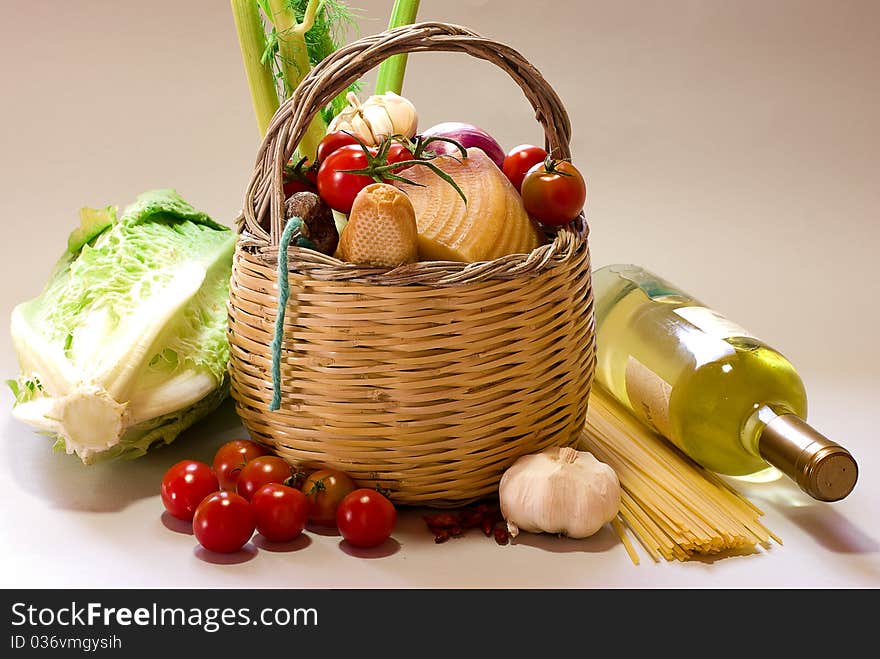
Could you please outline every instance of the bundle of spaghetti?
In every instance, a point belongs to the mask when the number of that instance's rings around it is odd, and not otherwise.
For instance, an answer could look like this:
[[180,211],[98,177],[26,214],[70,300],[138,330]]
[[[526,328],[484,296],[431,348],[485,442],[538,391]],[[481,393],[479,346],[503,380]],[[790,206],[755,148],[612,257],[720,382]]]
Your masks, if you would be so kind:
[[781,540],[758,520],[764,513],[714,473],[700,466],[665,439],[655,433],[637,419],[598,384],[593,385],[582,441],[585,448],[616,471],[621,485],[621,504],[619,514],[613,525],[633,562],[638,565],[639,558],[624,529],[624,524],[632,532],[653,560],[687,560],[695,556],[722,552],[747,553],[757,551],[758,545],[768,549],[771,539],[782,545]]

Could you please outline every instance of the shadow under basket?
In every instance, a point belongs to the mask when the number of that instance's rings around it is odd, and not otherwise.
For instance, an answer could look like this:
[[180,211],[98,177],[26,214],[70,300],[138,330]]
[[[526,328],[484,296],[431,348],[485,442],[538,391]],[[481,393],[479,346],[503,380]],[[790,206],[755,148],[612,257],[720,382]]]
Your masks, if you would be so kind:
[[382,488],[395,503],[439,507],[456,506],[496,494],[501,475],[519,457],[548,447],[577,444],[584,422],[596,358],[587,225],[582,216],[550,237],[551,241],[531,252],[479,263],[421,262],[386,271],[350,264],[302,247],[286,247],[281,272],[289,288],[277,360],[280,407],[273,411],[273,344],[279,308],[279,246],[283,223],[282,169],[317,111],[350,83],[393,54],[434,50],[459,51],[494,62],[510,74],[524,91],[545,131],[546,144],[558,157],[568,157],[569,119],[553,89],[516,51],[457,26],[423,22],[363,38],[334,53],[314,68],[277,112],[261,146],[241,217],[230,290],[231,389],[238,413],[252,437],[292,463],[310,468],[329,467],[345,471],[362,486]]

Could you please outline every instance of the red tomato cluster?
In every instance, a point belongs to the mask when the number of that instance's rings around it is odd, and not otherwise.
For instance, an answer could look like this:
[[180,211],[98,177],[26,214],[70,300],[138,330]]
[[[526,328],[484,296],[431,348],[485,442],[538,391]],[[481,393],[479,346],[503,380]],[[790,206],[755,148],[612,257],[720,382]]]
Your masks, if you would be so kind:
[[327,469],[314,472],[297,488],[299,476],[284,459],[269,453],[264,447],[250,440],[233,440],[220,447],[214,456],[213,466],[194,460],[184,460],[173,465],[164,475],[161,486],[161,498],[168,513],[179,519],[192,522],[194,535],[201,545],[211,551],[227,553],[241,549],[257,531],[271,542],[289,542],[303,533],[307,523],[323,526],[336,526],[346,541],[357,547],[373,547],[383,543],[392,533],[396,519],[396,511],[392,503],[378,491],[357,487],[353,480],[342,472]]
[[532,145],[524,144],[513,148],[506,156],[503,163],[502,170],[517,190],[521,192],[524,208],[530,216],[541,223],[550,226],[561,226],[575,219],[583,208],[586,198],[586,185],[580,172],[567,160],[555,160],[549,157],[545,149]]
[[[360,190],[377,181],[393,177],[406,167],[388,168],[393,164],[420,159],[404,144],[394,142],[378,147],[365,147],[352,135],[343,131],[327,133],[317,148],[315,164],[302,162],[287,171],[285,179],[285,195],[302,190],[316,191],[325,203],[338,212],[349,214],[354,199]],[[586,198],[586,187],[583,177],[570,161],[552,159],[542,147],[522,143],[510,150],[503,160],[502,171],[521,194],[525,209],[532,218],[546,226],[561,226],[575,219],[583,208]]]
[[[402,144],[394,141],[384,150],[379,147],[369,147],[365,149],[351,134],[343,131],[327,133],[317,148],[317,190],[319,195],[328,206],[337,211],[346,214],[350,212],[354,199],[359,191],[376,181],[371,175],[356,174],[346,170],[370,170],[414,159],[413,153]],[[388,173],[395,174],[406,167],[391,168]],[[380,169],[378,176],[382,178]]]
[[508,152],[503,161],[502,170],[514,186],[516,190],[520,190],[524,179],[528,171],[534,166],[544,161],[547,157],[547,153],[543,148],[536,146],[527,144],[523,144],[513,148]]

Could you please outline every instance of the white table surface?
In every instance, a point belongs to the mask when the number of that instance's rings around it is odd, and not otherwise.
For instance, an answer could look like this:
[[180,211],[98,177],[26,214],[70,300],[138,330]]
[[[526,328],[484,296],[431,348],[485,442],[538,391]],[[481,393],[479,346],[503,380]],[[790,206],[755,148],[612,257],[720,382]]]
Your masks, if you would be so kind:
[[[342,550],[338,537],[313,534],[283,552],[253,544],[221,565],[199,550],[193,537],[165,527],[158,491],[163,470],[182,457],[208,459],[223,441],[244,435],[229,405],[172,445],[138,461],[83,467],[75,457],[51,454],[50,441],[9,418],[10,392],[0,393],[0,586],[581,587],[876,587],[880,585],[880,455],[877,440],[880,358],[877,272],[880,151],[880,89],[876,78],[878,2],[729,2],[572,0],[532,22],[533,1],[448,0],[421,4],[420,18],[461,23],[519,49],[553,84],[571,115],[573,157],[587,177],[593,263],[635,262],[655,270],[779,348],[799,368],[809,394],[811,424],[851,449],[860,464],[860,481],[849,498],[834,504],[813,503],[784,483],[749,487],[749,497],[766,511],[764,522],[786,542],[759,554],[689,562],[632,565],[613,532],[607,528],[584,542],[533,536],[503,548],[476,532],[437,546],[416,512],[402,512],[392,545],[366,558]],[[38,294],[83,205],[127,204],[144,189],[169,186],[220,221],[230,223],[240,207],[258,141],[228,4],[205,0],[116,3],[112,12],[99,0],[72,3],[17,3],[0,26],[0,72],[5,96],[0,108],[0,218],[4,231],[0,252],[5,278],[0,290],[0,373],[4,379],[17,373],[6,320],[15,304]],[[488,64],[450,53],[410,56],[404,93],[417,104],[423,127],[445,120],[465,120],[489,128],[506,147],[542,139],[530,108],[512,82]],[[390,4],[385,0],[359,0],[363,34],[383,27]]]
[[[183,525],[164,515],[157,489],[165,468],[182,458],[209,459],[220,442],[244,435],[230,404],[180,438],[175,444],[137,461],[83,467],[75,457],[51,454],[49,441],[33,434],[3,413],[0,428],[2,435],[3,519],[0,542],[7,556],[0,564],[0,584],[6,586],[53,587],[286,587],[422,588],[595,587],[609,588],[880,587],[880,488],[876,476],[880,459],[870,436],[871,419],[832,409],[822,416],[822,426],[835,427],[859,459],[862,477],[851,497],[834,504],[814,502],[784,482],[748,487],[749,497],[766,511],[764,523],[786,543],[752,555],[654,564],[641,549],[642,564],[634,567],[610,526],[585,541],[524,534],[512,545],[500,547],[477,531],[437,546],[416,510],[402,510],[392,541],[375,550],[356,552],[347,548],[338,536],[306,531],[304,538],[284,546],[270,546],[257,536],[241,552],[226,556],[204,552]],[[858,391],[833,384],[826,394],[858,402]]]

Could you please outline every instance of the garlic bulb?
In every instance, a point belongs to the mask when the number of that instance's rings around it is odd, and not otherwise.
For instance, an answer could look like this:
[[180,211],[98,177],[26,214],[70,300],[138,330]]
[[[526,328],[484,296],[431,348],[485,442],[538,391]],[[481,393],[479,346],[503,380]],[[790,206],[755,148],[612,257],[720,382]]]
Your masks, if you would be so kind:
[[611,467],[599,461],[590,452],[581,452],[569,447],[551,447],[539,453],[520,457],[503,475],[499,486],[500,506],[511,536],[516,536],[520,531],[557,533],[573,538],[583,538],[593,534],[616,516],[620,503],[620,488],[617,475]]
[[328,127],[328,132],[341,131],[349,132],[369,146],[376,146],[386,137],[393,135],[402,135],[408,138],[414,137],[417,129],[417,115],[415,107],[409,100],[392,92],[371,96],[362,104],[352,91],[346,96],[349,105],[334,118]]

